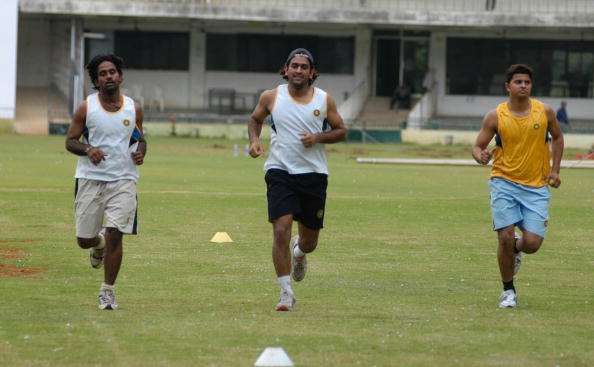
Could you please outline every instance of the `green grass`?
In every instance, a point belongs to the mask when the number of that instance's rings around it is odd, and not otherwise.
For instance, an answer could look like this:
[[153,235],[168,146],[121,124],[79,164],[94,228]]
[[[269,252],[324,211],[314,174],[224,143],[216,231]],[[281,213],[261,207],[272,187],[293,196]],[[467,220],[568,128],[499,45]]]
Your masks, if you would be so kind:
[[13,129],[13,123],[15,123],[11,120],[0,119],[0,134],[12,133]]
[[[553,193],[549,234],[540,252],[526,257],[517,281],[521,306],[515,310],[496,309],[500,286],[488,200],[488,169],[475,167],[360,165],[353,160],[358,156],[468,157],[469,146],[369,145],[340,144],[329,147],[330,174],[325,226],[318,249],[309,259],[309,275],[294,287],[299,301],[295,313],[273,312],[278,295],[271,259],[271,227],[266,220],[266,203],[261,160],[232,156],[232,144],[244,145],[245,141],[152,138],[139,186],[141,235],[125,237],[124,261],[117,285],[119,311],[98,311],[95,300],[103,272],[89,268],[87,253],[77,248],[74,239],[73,200],[73,176],[76,158],[64,150],[63,137],[29,137],[0,134],[0,254],[16,247],[27,252],[24,259],[0,259],[0,265],[46,269],[39,275],[27,277],[0,277],[0,366],[251,366],[266,346],[282,346],[298,366],[588,366],[594,364],[594,326],[592,269],[594,265],[593,182],[590,170],[562,170],[563,187]],[[216,231],[227,231],[235,243],[215,244],[208,242]]]

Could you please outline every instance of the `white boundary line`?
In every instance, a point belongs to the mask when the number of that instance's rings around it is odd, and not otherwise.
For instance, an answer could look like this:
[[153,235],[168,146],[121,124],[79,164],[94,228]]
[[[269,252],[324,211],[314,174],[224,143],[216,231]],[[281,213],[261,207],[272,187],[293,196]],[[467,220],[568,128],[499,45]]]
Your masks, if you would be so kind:
[[[397,164],[420,165],[429,165],[464,166],[474,166],[481,167],[478,163],[471,159],[434,159],[412,158],[365,158],[359,157],[356,159],[357,163],[378,164]],[[564,160],[560,163],[562,168],[594,168],[594,161],[588,160]]]

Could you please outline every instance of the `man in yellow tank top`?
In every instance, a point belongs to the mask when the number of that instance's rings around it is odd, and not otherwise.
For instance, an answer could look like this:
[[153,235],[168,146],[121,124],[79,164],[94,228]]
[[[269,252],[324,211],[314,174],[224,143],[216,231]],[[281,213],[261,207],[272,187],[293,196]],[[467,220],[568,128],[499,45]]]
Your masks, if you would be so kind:
[[[532,69],[525,65],[517,64],[509,67],[506,73],[506,89],[509,95],[508,99],[486,115],[472,151],[473,158],[480,164],[487,165],[493,156],[493,165],[490,182],[491,206],[493,218],[493,228],[498,234],[498,262],[503,285],[503,292],[500,298],[499,308],[513,308],[517,306],[517,296],[513,281],[521,263],[522,252],[529,254],[536,252],[540,248],[545,235],[548,218],[548,209],[550,198],[549,187],[558,188],[561,184],[559,173],[564,144],[563,137],[553,109],[547,105],[530,97],[532,85]],[[497,146],[490,152],[488,146],[494,136]],[[523,235],[518,236],[515,231],[517,226]]]

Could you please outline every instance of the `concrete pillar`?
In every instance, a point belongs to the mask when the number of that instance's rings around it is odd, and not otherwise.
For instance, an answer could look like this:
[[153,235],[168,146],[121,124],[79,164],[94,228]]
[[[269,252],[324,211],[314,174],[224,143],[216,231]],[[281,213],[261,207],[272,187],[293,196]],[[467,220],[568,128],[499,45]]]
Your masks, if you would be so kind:
[[[371,56],[372,33],[370,28],[366,27],[359,27],[356,32],[355,45],[355,58],[354,69],[355,83],[360,83],[361,81],[365,81],[365,85],[363,87],[367,93],[364,94],[368,94],[371,86]],[[357,85],[353,86],[357,88]]]
[[207,91],[205,90],[206,86],[206,34],[202,28],[198,25],[193,25],[191,28],[190,39],[190,63],[189,70],[190,78],[188,98],[188,106],[191,108],[207,108]]
[[0,29],[0,43],[3,47],[3,55],[0,59],[0,70],[3,70],[0,74],[0,119],[15,119],[16,91],[17,40],[18,20],[18,0],[4,0],[0,2],[0,18],[1,22]]
[[435,81],[434,90],[432,94],[432,106],[433,114],[440,115],[440,101],[444,98],[447,93],[446,88],[446,79],[447,47],[446,34],[441,32],[432,32],[430,40],[429,61],[429,65],[434,71],[434,79]]

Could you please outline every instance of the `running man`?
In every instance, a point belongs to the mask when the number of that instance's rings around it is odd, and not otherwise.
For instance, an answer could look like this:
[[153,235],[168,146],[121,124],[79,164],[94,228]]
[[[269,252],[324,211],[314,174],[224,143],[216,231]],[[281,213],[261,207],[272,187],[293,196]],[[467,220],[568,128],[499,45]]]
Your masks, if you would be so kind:
[[[276,311],[292,311],[296,301],[291,284],[291,276],[296,281],[300,281],[304,278],[307,266],[306,255],[314,250],[318,244],[318,236],[323,224],[327,185],[328,170],[324,144],[340,142],[345,139],[347,130],[339,113],[334,100],[324,91],[312,85],[318,76],[312,54],[307,49],[299,48],[290,53],[281,71],[281,75],[288,83],[263,92],[248,124],[250,147],[249,153],[254,158],[259,157],[264,151],[260,138],[263,123],[267,116],[271,115],[271,134],[270,153],[264,165],[268,204],[268,217],[273,226],[273,240],[272,257],[280,288],[280,300],[276,307]],[[299,221],[298,234],[291,239],[293,220]]]
[[[517,306],[517,294],[513,281],[521,263],[522,252],[529,254],[537,252],[544,240],[548,219],[548,210],[550,198],[549,186],[557,189],[560,185],[560,166],[564,145],[563,136],[556,118],[555,111],[547,105],[531,97],[533,70],[525,65],[517,64],[509,67],[506,73],[506,89],[509,95],[508,99],[486,115],[472,151],[473,158],[479,163],[485,165],[489,163],[492,155],[488,148],[488,144],[495,135],[496,147],[493,151],[494,158],[490,182],[491,205],[494,229],[498,234],[498,262],[503,285],[503,291],[500,298],[499,308],[513,308]],[[552,166],[550,162],[549,143],[549,133],[551,138]],[[521,232],[522,236],[517,236],[515,232],[517,226]]]
[[99,308],[113,310],[117,308],[114,289],[115,282],[121,265],[123,250],[122,242],[123,234],[136,234],[137,226],[136,212],[137,208],[136,182],[139,176],[136,166],[143,164],[147,146],[142,130],[143,115],[142,109],[130,98],[120,93],[120,86],[123,80],[122,68],[124,60],[114,55],[98,55],[92,59],[86,67],[93,85],[98,92],[88,96],[76,111],[68,131],[66,141],[66,149],[79,157],[76,172],[75,205],[77,244],[84,249],[90,249],[90,263],[93,268],[99,268],[104,262],[104,279],[99,292]]

